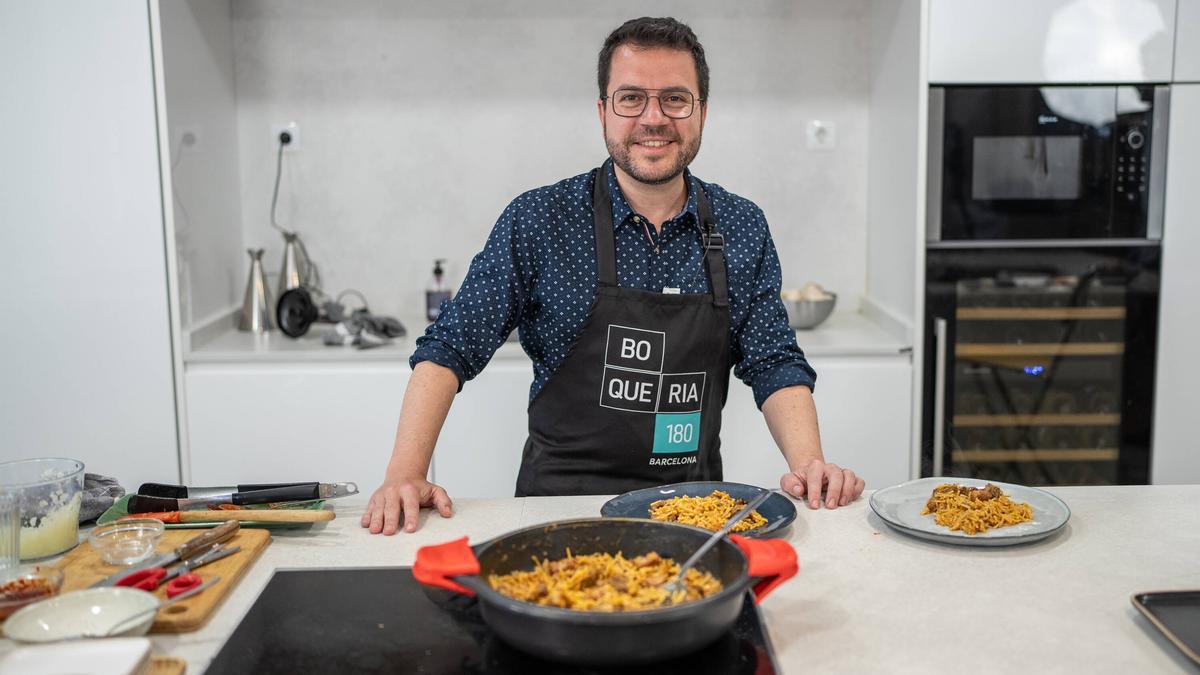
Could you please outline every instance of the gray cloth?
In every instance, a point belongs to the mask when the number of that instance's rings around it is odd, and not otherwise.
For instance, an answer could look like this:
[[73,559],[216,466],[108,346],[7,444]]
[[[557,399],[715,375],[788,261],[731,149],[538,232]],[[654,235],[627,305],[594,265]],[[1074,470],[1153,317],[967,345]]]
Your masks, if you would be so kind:
[[125,489],[113,478],[85,472],[84,488],[78,521],[82,523],[96,519],[126,493]]

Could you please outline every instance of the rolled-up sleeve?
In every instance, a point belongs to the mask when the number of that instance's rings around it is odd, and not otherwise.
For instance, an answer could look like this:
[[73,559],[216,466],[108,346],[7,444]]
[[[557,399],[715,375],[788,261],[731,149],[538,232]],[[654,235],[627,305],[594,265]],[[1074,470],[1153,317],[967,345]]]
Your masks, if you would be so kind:
[[797,344],[794,330],[790,327],[786,311],[780,296],[781,284],[781,269],[777,252],[770,234],[766,231],[752,288],[748,298],[748,311],[743,321],[732,329],[734,374],[752,389],[756,404],[760,409],[770,395],[782,388],[800,385],[815,389],[816,373]]
[[410,359],[411,368],[423,361],[430,361],[451,369],[458,376],[460,392],[464,383],[480,373],[519,322],[522,310],[523,287],[517,263],[515,230],[519,220],[520,206],[518,199],[508,206],[497,221],[482,251],[473,258],[463,283],[453,298],[443,303],[441,314],[416,341],[416,348]]

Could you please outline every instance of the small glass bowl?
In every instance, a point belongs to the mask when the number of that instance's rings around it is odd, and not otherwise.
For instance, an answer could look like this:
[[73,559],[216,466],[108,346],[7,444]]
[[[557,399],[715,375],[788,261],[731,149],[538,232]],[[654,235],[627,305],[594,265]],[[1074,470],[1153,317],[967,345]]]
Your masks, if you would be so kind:
[[88,539],[93,549],[97,551],[105,562],[114,565],[130,565],[144,560],[152,555],[164,531],[164,525],[162,521],[150,518],[137,518],[122,520],[95,527],[90,533]]
[[5,620],[10,615],[24,606],[55,596],[61,588],[64,578],[63,572],[57,568],[46,566],[27,565],[23,566],[0,570],[0,621]]

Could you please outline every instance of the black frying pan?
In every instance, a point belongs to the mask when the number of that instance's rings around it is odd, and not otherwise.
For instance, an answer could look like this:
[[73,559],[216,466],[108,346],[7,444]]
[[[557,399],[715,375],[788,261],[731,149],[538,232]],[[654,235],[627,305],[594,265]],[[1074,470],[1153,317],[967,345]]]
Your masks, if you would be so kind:
[[499,638],[526,652],[560,662],[611,665],[641,663],[670,658],[696,650],[714,641],[731,628],[739,613],[746,590],[752,590],[758,602],[774,588],[798,572],[795,550],[784,540],[756,540],[732,536],[721,541],[698,561],[696,569],[709,572],[724,584],[721,592],[703,599],[666,608],[627,612],[595,612],[564,609],[519,601],[495,592],[487,582],[487,575],[532,569],[532,557],[555,560],[564,557],[568,546],[574,555],[622,552],[627,558],[655,551],[682,564],[712,533],[698,528],[643,519],[599,518],[552,522],[516,531],[470,547],[465,539],[420,548],[412,572],[421,583],[477,597],[483,619]]

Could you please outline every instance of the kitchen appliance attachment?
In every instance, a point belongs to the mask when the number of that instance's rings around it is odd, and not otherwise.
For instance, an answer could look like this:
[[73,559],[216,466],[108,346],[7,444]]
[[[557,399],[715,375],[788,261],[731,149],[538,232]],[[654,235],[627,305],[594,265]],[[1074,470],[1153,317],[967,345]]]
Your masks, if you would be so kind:
[[19,548],[21,560],[32,560],[60,554],[78,545],[78,522],[84,487],[84,464],[77,460],[62,458],[39,458],[0,463],[0,490],[14,494],[19,502],[20,518]]
[[304,287],[298,287],[283,292],[277,304],[276,311],[276,318],[277,324],[282,332],[289,337],[296,338],[303,336],[319,316],[319,311],[310,294]]
[[273,329],[272,307],[271,294],[264,275],[262,264],[262,257],[264,249],[247,249],[251,261],[251,265],[238,325],[239,330],[262,334]]

